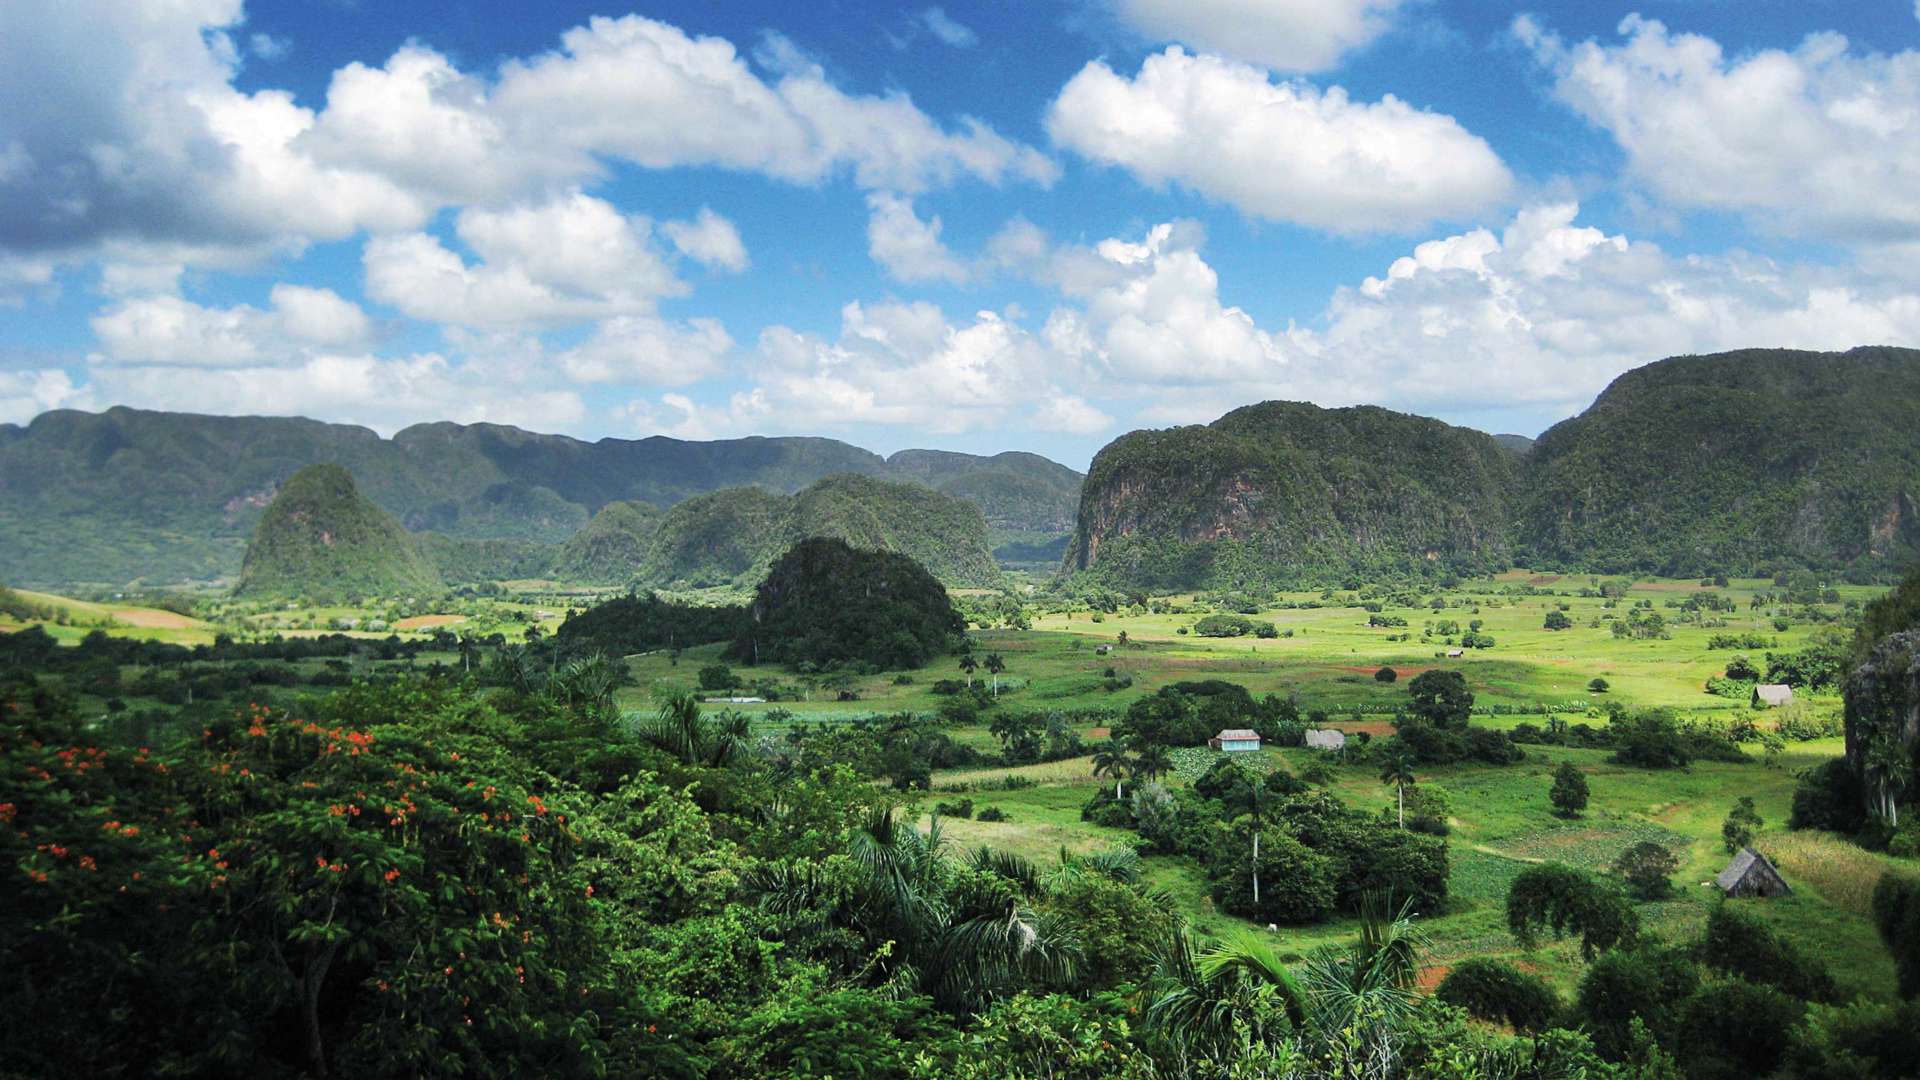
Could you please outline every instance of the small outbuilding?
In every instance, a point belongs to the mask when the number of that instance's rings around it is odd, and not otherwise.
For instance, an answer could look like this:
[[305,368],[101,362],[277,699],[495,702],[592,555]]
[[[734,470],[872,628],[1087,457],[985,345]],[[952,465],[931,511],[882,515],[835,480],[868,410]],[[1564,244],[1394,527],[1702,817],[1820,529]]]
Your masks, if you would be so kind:
[[1343,731],[1336,729],[1306,729],[1303,737],[1304,745],[1309,748],[1334,751],[1344,750],[1346,743],[1346,736]]
[[1215,750],[1232,753],[1257,751],[1261,749],[1261,739],[1257,732],[1249,729],[1224,729],[1208,741],[1209,747]]
[[1464,653],[1463,649],[1457,648],[1447,650],[1446,655],[1447,658],[1459,658],[1463,657]]
[[1790,704],[1793,700],[1792,688],[1785,684],[1760,684],[1755,687],[1751,699],[1752,705],[1756,707],[1774,708]]
[[1743,848],[1714,880],[1714,884],[1727,896],[1740,898],[1781,896],[1791,894],[1791,889],[1768,858],[1751,848]]

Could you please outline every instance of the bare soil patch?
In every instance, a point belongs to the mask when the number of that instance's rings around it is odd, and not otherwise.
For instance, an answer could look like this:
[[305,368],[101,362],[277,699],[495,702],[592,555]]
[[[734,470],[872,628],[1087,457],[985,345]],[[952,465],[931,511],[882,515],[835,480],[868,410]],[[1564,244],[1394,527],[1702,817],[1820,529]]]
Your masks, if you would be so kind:
[[467,621],[466,616],[439,614],[414,616],[398,620],[394,625],[396,629],[407,630],[425,629],[453,625]]
[[138,608],[134,609],[111,609],[110,614],[115,621],[130,627],[154,629],[192,629],[204,624],[192,617],[161,609]]

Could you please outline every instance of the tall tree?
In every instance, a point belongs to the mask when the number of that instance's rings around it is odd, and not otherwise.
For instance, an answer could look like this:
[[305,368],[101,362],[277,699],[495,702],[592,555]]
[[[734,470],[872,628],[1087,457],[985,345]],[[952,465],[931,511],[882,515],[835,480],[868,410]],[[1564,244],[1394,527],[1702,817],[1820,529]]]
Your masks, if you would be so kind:
[[1381,783],[1396,787],[1399,827],[1404,828],[1404,802],[1406,789],[1417,782],[1414,770],[1416,760],[1412,748],[1400,745],[1385,759],[1380,776]]
[[1096,750],[1092,757],[1093,775],[1097,777],[1110,777],[1116,780],[1115,796],[1116,802],[1123,797],[1123,780],[1133,768],[1133,761],[1127,754],[1124,745],[1116,739],[1110,739]]
[[992,694],[997,698],[997,676],[1006,670],[1006,665],[1002,657],[997,653],[990,653],[986,656],[984,666],[992,676]]

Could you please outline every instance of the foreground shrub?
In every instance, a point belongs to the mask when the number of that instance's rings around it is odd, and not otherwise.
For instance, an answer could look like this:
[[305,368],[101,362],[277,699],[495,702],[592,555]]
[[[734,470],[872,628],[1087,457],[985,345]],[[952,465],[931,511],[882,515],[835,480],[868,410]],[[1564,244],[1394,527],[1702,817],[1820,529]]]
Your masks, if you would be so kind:
[[1651,901],[1663,900],[1674,892],[1670,877],[1680,866],[1680,859],[1667,848],[1653,841],[1642,841],[1625,850],[1613,864],[1613,870],[1624,879],[1630,893],[1637,899]]
[[1540,978],[1499,960],[1483,957],[1472,957],[1455,966],[1435,991],[1439,999],[1464,1009],[1475,1018],[1507,1024],[1520,1031],[1537,1031],[1546,1028],[1560,1012],[1562,1005],[1556,993]]
[[1683,948],[1651,946],[1628,950],[1613,950],[1602,955],[1591,964],[1579,984],[1575,1014],[1592,1036],[1600,1053],[1613,1060],[1624,1060],[1635,1048],[1634,1025],[1637,1020],[1660,1045],[1672,1046],[1680,1024],[1680,1004],[1693,994],[1700,984],[1699,971]]
[[1753,984],[1769,986],[1804,1001],[1832,1001],[1838,998],[1838,989],[1826,965],[1816,957],[1804,954],[1793,942],[1785,940],[1755,914],[1731,902],[1722,902],[1710,913],[1699,952],[1702,962],[1712,969],[1740,977]]
[[1835,758],[1801,773],[1794,792],[1788,827],[1794,830],[1814,829],[1850,834],[1857,832],[1866,824],[1865,791],[1857,773],[1845,758]]
[[1872,912],[1876,928],[1894,960],[1900,995],[1910,998],[1920,994],[1920,879],[1894,873],[1885,873],[1872,894]]
[[1689,1078],[1739,1080],[1769,1075],[1778,1067],[1789,1049],[1792,1032],[1805,1013],[1806,1005],[1769,986],[1758,986],[1736,978],[1707,984],[1682,1004],[1675,1047]]
[[1531,948],[1540,929],[1550,929],[1555,937],[1579,934],[1583,956],[1590,960],[1599,952],[1633,943],[1639,932],[1639,918],[1630,901],[1615,883],[1597,879],[1575,868],[1557,862],[1531,866],[1512,881],[1506,903],[1509,930],[1521,944]]

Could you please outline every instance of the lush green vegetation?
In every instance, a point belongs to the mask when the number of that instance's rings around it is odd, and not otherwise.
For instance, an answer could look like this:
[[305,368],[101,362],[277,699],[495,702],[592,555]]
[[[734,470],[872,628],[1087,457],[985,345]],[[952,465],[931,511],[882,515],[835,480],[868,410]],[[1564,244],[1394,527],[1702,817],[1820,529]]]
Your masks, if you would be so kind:
[[[835,548],[771,591],[814,620],[755,632],[837,644],[823,663],[733,650],[741,609],[669,595],[579,599],[512,590],[412,604],[303,609],[211,598],[190,605],[192,630],[139,627],[109,613],[142,611],[18,593],[0,662],[33,733],[0,743],[19,840],[2,855],[32,902],[0,919],[0,939],[40,996],[9,998],[36,1035],[8,1042],[0,1072],[97,1071],[105,1059],[196,1073],[313,1071],[313,1031],[331,1072],[604,1072],[674,1076],[1325,1076],[1403,1077],[1728,1075],[1895,1077],[1911,1058],[1919,1014],[1899,994],[1917,935],[1901,881],[1920,865],[1866,810],[1876,789],[1838,755],[1852,631],[1877,589],[1818,581],[1810,594],[1785,584],[1505,576],[1367,584],[1352,590],[1137,597],[1074,589],[948,596],[930,576],[875,565],[906,559]],[[1737,817],[1796,889],[1789,898],[1721,903],[1699,884],[1724,866],[1723,825]],[[921,594],[944,633],[913,658],[861,651],[908,617],[870,607]],[[1799,680],[1794,706],[1764,711],[1706,688],[1733,671]],[[117,964],[109,993],[152,997],[81,1039],[75,1008]],[[1826,832],[1786,831],[1802,805],[1850,808],[1860,845]],[[318,618],[379,621],[382,631],[274,639]],[[1255,728],[1266,748],[1224,756],[1203,743],[1222,727]],[[1196,626],[1215,615],[1274,625],[1272,636],[1203,637]],[[1577,818],[1556,815],[1555,777],[1575,773],[1588,789]],[[703,712],[690,693],[752,694],[768,702]],[[383,816],[388,780],[413,798],[407,830]],[[1299,746],[1308,727],[1345,731],[1340,752]],[[1612,625],[1653,615],[1659,633],[1615,635]],[[161,633],[202,635],[193,649],[151,640]],[[1764,1040],[1726,1018],[1759,1017]]]
[[1354,575],[1371,580],[1484,572],[1514,563],[1560,572],[1694,576],[1769,574],[1799,568],[1847,572],[1854,581],[1889,581],[1920,552],[1920,446],[1912,416],[1920,394],[1920,351],[1864,347],[1842,354],[1763,350],[1670,359],[1638,368],[1617,379],[1584,414],[1557,425],[1518,455],[1484,434],[1374,408],[1323,410],[1302,403],[1271,402],[1239,409],[1209,425],[1129,433],[1102,450],[1089,470],[1067,566],[1111,587],[1149,590],[1332,583]]
[[1326,410],[1302,403],[1270,402],[1237,410],[1209,425],[1137,432],[1121,437],[1097,454],[1084,484],[1074,543],[1067,564],[1115,587],[1151,589],[1295,585],[1335,581],[1357,572],[1374,578],[1487,572],[1510,565],[1508,503],[1518,470],[1513,457],[1486,434],[1372,407]]
[[[384,440],[365,428],[292,418],[218,417],[114,408],[101,413],[49,412],[24,427],[0,427],[0,580],[43,584],[161,582],[230,578],[238,572],[247,538],[279,486],[303,466],[330,462],[347,468],[368,498],[414,532],[434,532],[456,540],[518,540],[556,546],[579,532],[601,508],[623,499],[664,507],[722,488],[750,486],[791,493],[832,475],[848,473],[920,482],[987,509],[995,530],[1062,534],[1061,506],[1069,518],[1078,474],[1029,455],[897,454],[892,461],[829,438],[762,438],[693,442],[664,438],[584,441],[494,425],[422,424]],[[454,571],[450,581],[478,580]]]
[[965,625],[940,584],[925,568],[902,554],[858,549],[840,540],[817,537],[800,541],[774,562],[754,596],[745,622],[731,649],[734,658],[754,663],[786,664],[816,670],[854,665],[884,671],[919,667],[935,657],[949,654],[958,644]]
[[443,583],[414,540],[389,514],[358,494],[352,475],[338,465],[313,465],[296,472],[278,492],[250,539],[236,592],[239,596],[298,598],[320,601],[378,596],[430,594],[443,590]]
[[1920,399],[1920,353],[1908,349],[1860,348],[1841,355],[1762,349],[1666,360],[1633,370],[1617,379],[1586,412],[1543,433],[1529,453],[1517,514],[1519,559],[1544,567],[1611,573],[1640,572],[1687,576],[1750,573],[1782,567],[1851,568],[1869,580],[1906,567],[1920,544],[1920,519],[1913,500],[1920,489],[1920,442],[1915,441],[1914,402]]

